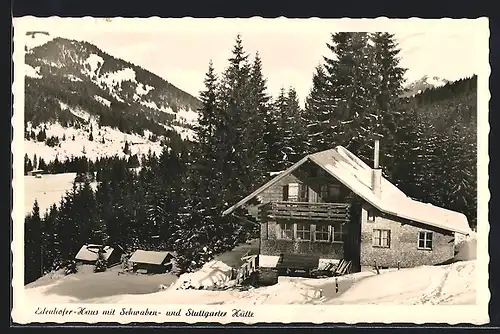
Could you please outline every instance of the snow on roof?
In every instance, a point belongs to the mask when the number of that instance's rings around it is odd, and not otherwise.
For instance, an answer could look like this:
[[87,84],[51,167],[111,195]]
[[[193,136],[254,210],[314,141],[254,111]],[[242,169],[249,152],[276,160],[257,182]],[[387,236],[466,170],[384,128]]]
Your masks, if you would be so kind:
[[161,265],[168,256],[175,257],[175,253],[168,251],[154,251],[136,250],[130,258],[128,262],[141,263],[152,264],[156,264]]
[[[76,260],[87,261],[97,261],[98,257],[97,251],[101,245],[91,244],[87,244],[89,245],[83,245],[75,257]],[[108,260],[111,254],[114,250],[113,248],[109,246],[105,246],[104,249],[105,253],[104,254],[104,260]]]
[[223,212],[223,216],[229,214],[272,185],[307,161],[311,161],[326,171],[367,202],[382,212],[402,218],[443,229],[468,235],[471,231],[466,216],[460,213],[411,199],[393,184],[383,177],[381,179],[381,194],[379,198],[373,191],[371,184],[372,168],[342,146],[337,146],[336,148],[312,154],[307,156],[297,163],[230,208]]

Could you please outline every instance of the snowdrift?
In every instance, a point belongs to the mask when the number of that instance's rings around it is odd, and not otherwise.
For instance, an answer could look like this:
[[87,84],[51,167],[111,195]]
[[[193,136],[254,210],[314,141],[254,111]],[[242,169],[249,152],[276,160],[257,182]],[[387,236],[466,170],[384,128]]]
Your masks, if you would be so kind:
[[[224,304],[272,304],[276,305],[293,304],[402,304],[411,305],[434,304],[475,304],[476,296],[475,275],[476,261],[465,261],[443,266],[427,266],[398,270],[382,270],[380,276],[370,271],[346,275],[338,278],[338,292],[336,288],[335,278],[319,279],[280,277],[277,285],[240,291],[233,289],[221,291],[197,290],[184,290],[179,288],[184,281],[190,281],[192,285],[207,286],[228,281],[230,267],[219,261],[212,261],[196,272],[183,275],[178,279],[161,275],[148,276],[134,275],[118,275],[112,271],[98,274],[78,275],[52,279],[49,285],[31,284],[25,290],[28,298],[45,302],[70,302],[141,304],[203,304],[207,305]],[[166,289],[157,293],[159,284],[165,285]]]
[[225,262],[215,260],[207,263],[199,270],[192,273],[188,273],[181,275],[174,286],[174,288],[178,288],[182,289],[188,286],[196,288],[196,289],[209,287],[226,285],[231,280],[231,276],[233,268],[224,263]]

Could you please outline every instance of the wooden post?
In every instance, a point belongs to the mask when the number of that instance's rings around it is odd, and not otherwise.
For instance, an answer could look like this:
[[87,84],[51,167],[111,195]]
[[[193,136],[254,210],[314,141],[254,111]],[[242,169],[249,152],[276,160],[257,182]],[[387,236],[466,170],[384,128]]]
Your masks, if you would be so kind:
[[338,279],[339,278],[335,277],[335,283],[336,289],[336,293],[338,293],[339,289],[338,283]]
[[319,297],[321,298],[322,297],[323,289],[320,289],[319,292]]
[[379,268],[377,264],[376,260],[374,261],[374,265],[377,275],[381,274],[380,273]]
[[398,260],[397,265],[398,270],[400,270],[400,260],[399,262]]

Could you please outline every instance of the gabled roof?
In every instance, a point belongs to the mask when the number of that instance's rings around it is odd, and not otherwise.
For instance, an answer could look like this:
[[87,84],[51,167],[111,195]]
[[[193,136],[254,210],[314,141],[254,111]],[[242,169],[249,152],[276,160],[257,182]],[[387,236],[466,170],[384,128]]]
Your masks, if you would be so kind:
[[376,196],[371,187],[372,168],[342,146],[337,146],[336,148],[308,155],[292,166],[234,205],[223,212],[223,215],[228,215],[301,166],[307,161],[311,161],[331,175],[371,205],[382,212],[402,218],[450,231],[466,234],[471,232],[466,216],[460,213],[411,199],[383,176],[381,180],[381,197]]
[[160,265],[169,257],[175,257],[175,253],[167,251],[154,251],[136,250],[133,254],[128,261],[130,262],[137,263],[153,264]]
[[[87,261],[97,261],[98,257],[97,251],[101,245],[91,244],[87,244],[89,245],[83,245],[75,257],[76,260]],[[113,248],[109,246],[105,246],[104,249],[105,253],[104,254],[104,259],[108,260],[111,254],[114,250]]]

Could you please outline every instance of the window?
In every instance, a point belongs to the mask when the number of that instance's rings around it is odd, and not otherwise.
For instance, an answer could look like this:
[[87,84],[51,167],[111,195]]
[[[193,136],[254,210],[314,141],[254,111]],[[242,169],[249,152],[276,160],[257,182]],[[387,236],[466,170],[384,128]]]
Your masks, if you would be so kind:
[[333,184],[329,184],[328,187],[328,198],[331,200],[338,200],[340,193],[340,189],[339,185]]
[[418,247],[419,249],[432,250],[432,232],[419,232]]
[[367,221],[370,222],[375,222],[375,214],[373,210],[368,210],[367,213]]
[[328,189],[327,185],[320,185],[320,195],[323,200],[326,200],[328,196]]
[[297,223],[297,240],[306,240],[310,241],[311,239],[310,224],[304,223]]
[[297,183],[290,183],[288,186],[288,201],[292,201],[294,202],[298,201],[299,193],[299,184]]
[[293,224],[291,223],[282,223],[280,224],[281,232],[280,238],[283,239],[287,239],[292,240],[293,238]]
[[308,186],[304,184],[299,184],[298,201],[301,202],[307,202],[308,200]]
[[339,223],[337,224],[332,225],[331,230],[332,228],[332,241],[335,242],[342,242],[343,240],[343,225]]
[[380,247],[389,248],[390,246],[390,230],[373,229],[373,246],[376,247]]
[[317,241],[323,241],[327,242],[330,241],[330,232],[329,225],[325,224],[318,224],[317,226],[316,224],[315,239]]
[[320,195],[323,200],[326,201],[332,202],[338,200],[340,195],[340,186],[336,184],[322,184],[324,185],[320,185]]

